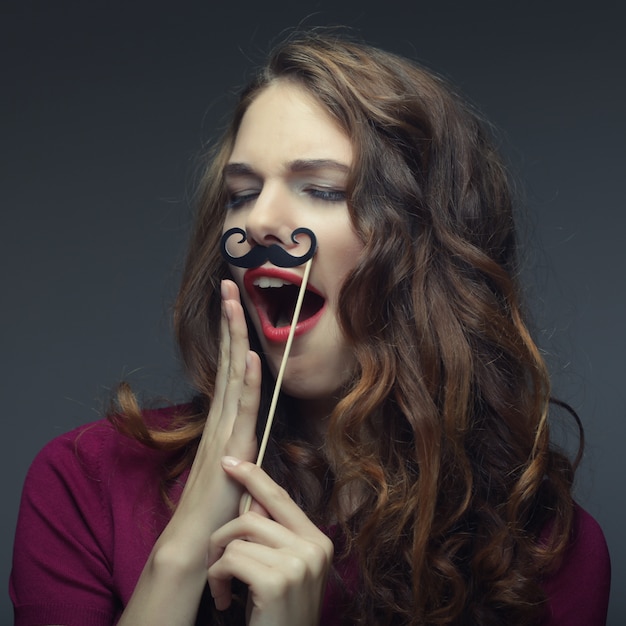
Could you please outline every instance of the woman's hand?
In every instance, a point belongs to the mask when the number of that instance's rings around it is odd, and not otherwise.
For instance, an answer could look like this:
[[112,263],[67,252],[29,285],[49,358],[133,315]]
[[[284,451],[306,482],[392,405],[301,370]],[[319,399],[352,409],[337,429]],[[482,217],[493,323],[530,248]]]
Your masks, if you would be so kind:
[[246,321],[236,285],[226,279],[222,284],[222,309],[220,354],[214,396],[199,447],[177,507],[170,521],[157,541],[119,624],[137,626],[142,624],[172,626],[193,624],[206,581],[211,534],[237,516],[243,487],[229,477],[222,467],[221,458],[225,455],[233,455],[246,460],[254,460],[258,451],[255,430],[260,397],[261,365],[259,356],[250,351]]
[[[333,559],[333,543],[308,518],[283,489],[274,482],[264,471],[253,464],[229,457],[222,460],[224,470],[253,496],[255,503],[254,509],[227,523],[212,535],[209,558],[208,580],[217,608],[224,611],[231,603],[231,579],[236,578],[248,585],[248,622],[250,626],[302,626],[318,624],[327,575]],[[254,511],[259,506],[269,517]]]
[[[257,452],[256,425],[259,403],[261,375],[260,357],[249,349],[248,331],[238,289],[234,282],[225,279],[222,284],[222,313],[220,355],[214,397],[195,459],[175,513],[162,538],[164,543],[175,534],[180,534],[176,541],[183,539],[186,547],[200,557],[204,566],[211,533],[229,520],[237,516],[240,499],[243,492],[242,488],[225,474],[220,461],[223,455],[233,455],[246,460],[255,460]],[[185,527],[184,533],[179,533],[181,527]]]

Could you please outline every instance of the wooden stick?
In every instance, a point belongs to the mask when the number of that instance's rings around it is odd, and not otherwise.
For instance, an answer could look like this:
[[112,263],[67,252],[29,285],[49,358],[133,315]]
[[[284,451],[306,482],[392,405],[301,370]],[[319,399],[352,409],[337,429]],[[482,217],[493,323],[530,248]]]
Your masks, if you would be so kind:
[[[303,302],[310,273],[313,258],[306,262],[303,276],[299,291],[287,341],[285,347],[280,366],[276,379],[272,398],[265,427],[256,462],[256,465],[260,467],[262,463],[269,438],[282,382],[295,332]],[[242,513],[248,512],[250,508],[252,500],[251,494],[247,493],[243,505]]]

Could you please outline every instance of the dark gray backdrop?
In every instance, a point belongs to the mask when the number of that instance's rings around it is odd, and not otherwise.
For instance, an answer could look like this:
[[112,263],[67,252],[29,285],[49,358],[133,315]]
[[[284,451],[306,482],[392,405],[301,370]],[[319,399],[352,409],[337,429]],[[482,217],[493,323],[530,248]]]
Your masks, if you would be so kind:
[[[26,1],[2,3],[0,20],[1,124],[2,383],[3,433],[0,460],[7,490],[1,518],[0,583],[6,589],[20,489],[27,467],[40,447],[53,436],[99,416],[112,384],[127,377],[148,397],[163,395],[175,399],[185,396],[169,334],[169,312],[189,222],[189,197],[197,154],[219,125],[252,61],[260,59],[270,40],[296,24],[348,24],[371,42],[418,59],[453,80],[503,132],[503,149],[526,189],[529,293],[541,345],[548,355],[557,394],[573,403],[584,420],[589,445],[576,492],[579,500],[603,525],[612,554],[614,573],[610,625],[623,624],[626,617],[624,547],[625,416],[624,357],[626,353],[624,271],[626,97],[623,17],[607,3],[584,11],[568,3],[378,2],[374,9],[361,2],[260,3],[175,3],[53,2],[37,5]],[[0,625],[12,623],[9,599],[4,592],[0,601]]]

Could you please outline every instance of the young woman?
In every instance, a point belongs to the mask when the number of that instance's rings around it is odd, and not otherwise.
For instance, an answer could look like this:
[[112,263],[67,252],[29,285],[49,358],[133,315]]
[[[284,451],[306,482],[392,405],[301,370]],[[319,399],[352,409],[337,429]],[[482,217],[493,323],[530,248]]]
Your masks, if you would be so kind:
[[[233,624],[268,625],[349,624],[594,625],[606,622],[610,563],[601,529],[572,499],[573,464],[549,443],[550,390],[547,370],[523,320],[517,283],[516,242],[511,195],[504,168],[478,115],[437,77],[401,57],[332,36],[307,34],[286,40],[243,93],[230,126],[207,168],[175,316],[180,350],[198,394],[189,405],[142,412],[128,388],[122,385],[113,416],[52,441],[36,459],[27,479],[17,533],[11,585],[17,625],[62,624],[69,626]],[[275,245],[297,257],[309,245],[291,235],[302,226],[315,233],[317,248],[262,470],[254,462],[305,266],[279,267],[268,261],[249,270],[224,262],[220,252],[221,234],[235,227],[245,232],[244,251]],[[250,512],[239,505],[245,492],[253,497]]]

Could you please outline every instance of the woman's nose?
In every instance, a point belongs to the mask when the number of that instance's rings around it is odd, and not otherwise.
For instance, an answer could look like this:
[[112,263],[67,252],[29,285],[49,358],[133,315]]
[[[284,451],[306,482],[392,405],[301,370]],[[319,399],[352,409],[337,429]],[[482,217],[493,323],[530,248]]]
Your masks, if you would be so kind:
[[294,225],[292,200],[288,191],[278,184],[266,182],[247,215],[245,228],[249,242],[266,246],[273,244],[279,244],[286,248],[295,246],[291,239],[291,234],[298,225]]

